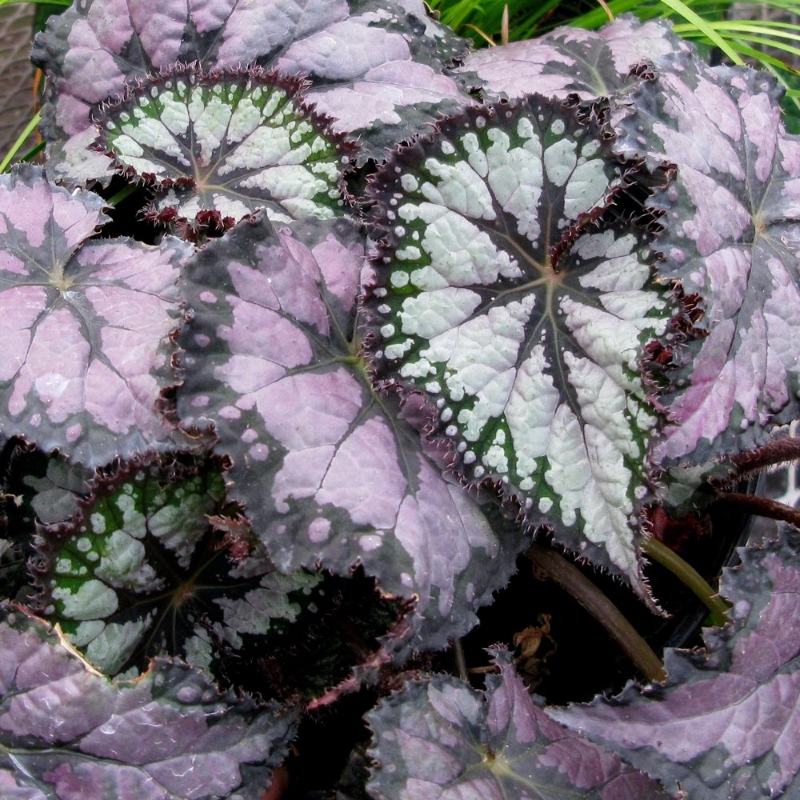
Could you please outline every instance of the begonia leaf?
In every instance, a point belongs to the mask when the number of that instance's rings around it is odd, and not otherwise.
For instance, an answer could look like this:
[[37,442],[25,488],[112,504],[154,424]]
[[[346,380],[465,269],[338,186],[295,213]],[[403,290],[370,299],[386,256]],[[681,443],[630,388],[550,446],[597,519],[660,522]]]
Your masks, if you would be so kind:
[[0,451],[0,471],[4,475],[0,485],[0,493],[13,501],[13,505],[23,514],[22,520],[15,520],[14,529],[25,528],[25,535],[33,536],[36,523],[53,524],[65,522],[79,512],[79,500],[89,494],[88,483],[95,472],[78,463],[70,462],[58,454],[48,454],[16,437],[7,443],[4,451]]
[[232,692],[223,693],[199,670],[163,659],[154,660],[146,673],[133,681],[111,681],[86,667],[56,633],[38,620],[4,609],[0,630],[0,784],[4,797],[55,800],[78,798],[114,798],[118,800],[203,800],[224,797],[234,800],[256,800],[269,785],[271,770],[283,760],[296,728],[296,712],[291,709],[279,711],[276,706],[261,706]]
[[0,594],[5,598],[27,601],[34,591],[30,584],[29,562],[38,555],[34,547],[40,523],[53,524],[65,522],[78,512],[80,499],[88,493],[88,482],[94,473],[79,464],[74,464],[57,455],[48,455],[19,439],[12,439],[0,455],[0,473],[4,477],[0,481],[0,532],[5,533],[13,544],[13,548],[0,557]]
[[662,20],[643,22],[631,15],[624,15],[597,31],[568,27],[562,27],[531,39],[478,50],[468,56],[457,72],[475,75],[479,80],[470,81],[474,86],[491,95],[502,94],[512,99],[535,93],[563,99],[574,92],[584,101],[604,96],[625,95],[639,83],[638,76],[631,71],[639,65],[670,54],[689,51],[690,46],[673,32],[670,24]]
[[90,467],[154,446],[164,446],[171,430],[157,410],[162,391],[174,382],[171,359],[176,349],[170,338],[180,323],[180,306],[176,286],[178,266],[191,248],[168,236],[157,248],[122,239],[109,240],[89,239],[104,220],[102,198],[87,192],[72,193],[48,183],[40,169],[25,168],[0,178],[0,328],[3,332],[4,357],[0,366],[0,431],[22,436],[47,452],[55,448]]
[[98,146],[113,156],[119,169],[128,176],[150,181],[157,193],[148,215],[162,220],[191,219],[201,212],[210,212],[220,220],[230,219],[229,225],[262,206],[272,220],[284,222],[310,217],[327,218],[340,214],[344,201],[340,187],[343,170],[349,162],[348,147],[329,131],[325,120],[310,112],[299,96],[300,83],[257,68],[230,70],[209,74],[190,66],[165,73],[130,87],[122,100],[103,109]]
[[478,505],[457,486],[446,481],[415,430],[398,417],[395,397],[373,391],[359,352],[356,313],[360,273],[364,267],[363,238],[356,226],[344,219],[274,231],[261,214],[208,245],[189,263],[183,288],[192,317],[180,340],[185,349],[183,386],[178,390],[178,414],[186,426],[212,427],[218,438],[215,451],[231,459],[231,497],[244,505],[256,531],[283,572],[319,564],[337,574],[345,574],[359,562],[385,593],[417,600],[413,629],[424,646],[435,647],[475,624],[474,612],[507,580],[522,542],[514,530],[500,540]]
[[67,639],[99,670],[112,676],[132,666],[145,667],[147,657],[161,652],[180,656],[197,666],[212,668],[214,645],[223,643],[231,652],[242,648],[244,635],[266,635],[274,622],[293,622],[301,611],[291,598],[308,594],[322,577],[307,572],[288,576],[279,574],[264,553],[247,546],[234,558],[212,529],[209,517],[220,512],[225,496],[224,477],[217,462],[187,464],[152,458],[128,464],[111,477],[101,476],[92,481],[90,496],[80,502],[80,514],[67,524],[40,528],[40,552],[45,558],[37,573],[45,591],[40,602],[50,620],[57,622]]
[[52,456],[46,459],[45,474],[41,477],[28,473],[21,477],[37,520],[48,525],[65,522],[78,512],[78,499],[88,493],[88,482],[93,474],[81,464],[74,464],[56,456]]
[[664,662],[669,677],[666,684],[641,691],[629,685],[620,696],[610,699],[598,698],[591,704],[548,709],[549,715],[619,753],[628,762],[660,780],[670,791],[679,785],[691,797],[725,800],[768,797],[796,797],[800,788],[800,752],[797,747],[800,713],[800,536],[795,529],[783,531],[780,540],[741,550],[742,566],[724,571],[719,593],[733,603],[728,615],[733,621],[724,628],[704,631],[707,652],[668,650]]
[[639,162],[623,162],[610,152],[611,133],[596,121],[586,121],[569,105],[533,96],[519,103],[493,105],[441,122],[435,134],[401,150],[382,168],[373,184],[374,222],[385,243],[376,261],[379,286],[370,305],[376,319],[373,352],[379,376],[426,394],[437,421],[437,434],[457,451],[461,473],[471,482],[498,481],[507,495],[520,498],[528,523],[551,525],[559,541],[592,561],[625,575],[644,596],[634,535],[643,501],[650,495],[646,450],[659,425],[659,415],[651,399],[647,352],[653,341],[669,336],[672,316],[681,312],[670,286],[655,280],[652,220],[625,211],[627,193],[644,180],[666,181],[666,171],[654,179]]
[[619,758],[553,722],[531,696],[514,669],[510,655],[505,650],[495,655],[501,674],[488,676],[483,693],[452,677],[437,676],[425,681],[408,682],[403,690],[384,700],[366,716],[375,737],[369,754],[377,763],[367,788],[376,800],[399,800],[403,798],[478,800],[549,800],[562,797],[613,800],[665,800],[669,796],[653,780],[623,763]]
[[710,68],[695,54],[681,54],[657,60],[653,80],[643,83],[631,97],[630,115],[623,122],[618,148],[626,154],[639,154],[656,163],[665,158],[678,165],[677,181],[659,201],[667,210],[668,222],[657,244],[666,257],[659,272],[680,280],[686,291],[702,297],[704,339],[695,342],[673,376],[674,390],[666,399],[672,423],[666,430],[666,439],[655,451],[656,458],[701,463],[719,455],[738,452],[764,443],[773,427],[800,415],[800,339],[794,334],[800,321],[800,274],[798,270],[800,203],[800,141],[782,128],[776,83],[769,75],[740,68]]
[[465,49],[463,41],[428,17],[422,0],[349,2],[345,0],[267,0],[251,5],[230,0],[196,4],[166,0],[156,8],[147,0],[88,0],[75,4],[57,18],[51,18],[46,31],[36,38],[32,58],[49,75],[48,102],[43,114],[51,166],[58,176],[79,183],[92,179],[107,179],[112,172],[110,159],[89,149],[96,133],[91,117],[102,103],[123,94],[130,83],[178,64],[196,62],[205,70],[235,68],[248,63],[275,69],[289,76],[311,77],[311,99],[321,113],[332,117],[336,132],[360,135],[365,156],[381,157],[383,149],[403,137],[408,126],[431,120],[439,108],[452,108],[463,96],[457,84],[442,72],[443,64]]

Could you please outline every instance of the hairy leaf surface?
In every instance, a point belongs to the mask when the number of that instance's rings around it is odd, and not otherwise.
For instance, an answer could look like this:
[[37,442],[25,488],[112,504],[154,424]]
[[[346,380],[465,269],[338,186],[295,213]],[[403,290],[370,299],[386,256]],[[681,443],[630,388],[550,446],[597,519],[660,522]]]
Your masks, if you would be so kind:
[[268,0],[254,4],[226,1],[188,4],[179,0],[165,0],[156,7],[148,0],[87,0],[50,19],[47,30],[35,39],[33,58],[49,75],[48,105],[44,111],[44,133],[52,144],[49,152],[52,168],[75,183],[111,175],[110,159],[88,149],[96,134],[90,119],[101,103],[120,96],[133,81],[180,63],[198,62],[204,70],[238,67],[250,63],[280,70],[283,74],[312,78],[312,99],[320,112],[331,116],[339,133],[361,132],[365,155],[381,156],[384,148],[401,138],[407,127],[430,120],[440,106],[450,107],[463,97],[455,81],[441,73],[443,64],[465,49],[463,41],[427,17],[422,0],[349,2],[345,0]]
[[262,216],[242,224],[200,252],[188,267],[185,293],[194,318],[180,339],[185,350],[185,383],[178,393],[178,413],[186,425],[212,426],[219,439],[216,450],[231,459],[232,498],[242,502],[281,571],[318,564],[344,575],[359,561],[386,593],[417,599],[415,628],[426,646],[442,646],[448,637],[473,625],[474,611],[507,579],[520,544],[518,533],[510,532],[507,541],[499,540],[477,504],[458,486],[446,482],[415,431],[399,417],[396,398],[372,391],[356,339],[356,302],[360,274],[364,264],[362,237],[357,228],[345,220],[274,231]]
[[547,711],[553,717],[619,752],[627,761],[662,781],[669,788],[675,788],[678,781],[689,796],[720,800],[740,800],[765,797],[795,797],[800,789],[800,756],[797,745],[800,722],[800,564],[800,533],[785,530],[779,541],[741,551],[742,567],[724,572],[720,593],[734,604],[728,613],[733,622],[724,628],[705,631],[707,654],[668,650],[664,664],[670,677],[665,685],[640,693],[630,685],[619,698]]
[[49,183],[39,169],[24,168],[0,178],[0,327],[3,332],[4,357],[0,366],[0,431],[24,436],[47,452],[54,448],[92,467],[166,441],[170,432],[156,408],[163,390],[174,382],[171,358],[176,350],[169,336],[179,325],[180,309],[176,286],[178,267],[190,248],[169,236],[157,247],[145,246],[126,239],[88,240],[106,219],[101,210],[105,201],[86,191],[74,195]]
[[376,223],[386,245],[378,261],[379,278],[371,308],[377,318],[374,354],[380,375],[426,393],[438,420],[438,432],[458,452],[461,471],[469,481],[498,480],[508,494],[522,498],[528,522],[551,524],[562,543],[638,583],[638,564],[633,529],[648,487],[646,452],[659,420],[649,397],[643,363],[646,344],[667,332],[674,307],[670,288],[654,281],[650,229],[625,209],[629,187],[642,177],[641,163],[624,163],[609,153],[609,132],[595,123],[582,124],[575,110],[558,102],[532,97],[516,105],[498,104],[442,123],[436,135],[403,149],[380,171],[373,187]]
[[708,334],[685,355],[669,407],[673,424],[668,428],[665,442],[655,451],[658,459],[688,459],[697,464],[722,453],[738,452],[763,443],[773,426],[800,415],[800,341],[795,333],[800,322],[800,274],[798,268],[800,205],[800,140],[785,133],[781,123],[776,84],[769,75],[738,68],[710,68],[695,55],[676,55],[656,62],[656,80],[644,83],[632,97],[635,110],[625,121],[619,148],[627,154],[636,153],[656,162],[666,158],[679,166],[677,180],[660,202],[668,208],[668,223],[657,244],[667,257],[659,271],[680,278],[687,292],[696,292],[703,298],[705,315],[700,324]]
[[618,757],[555,724],[536,703],[517,674],[507,651],[495,654],[501,674],[487,677],[485,692],[478,692],[456,678],[438,675],[429,680],[408,683],[403,690],[385,700],[366,717],[375,735],[370,754],[378,762],[368,788],[379,800],[424,797],[428,800],[455,798],[462,800],[548,800],[559,797],[611,800],[665,800],[668,796],[651,779],[625,765]]
[[340,214],[344,202],[340,188],[342,172],[349,159],[344,146],[327,130],[325,121],[307,110],[298,94],[302,84],[256,68],[207,74],[190,67],[176,70],[130,88],[124,99],[104,110],[99,145],[113,155],[119,168],[131,177],[152,181],[158,193],[149,213],[159,219],[192,218],[204,210],[232,223],[262,206],[272,220],[283,222],[310,217],[327,218]]
[[37,620],[4,610],[0,631],[0,785],[4,797],[56,800],[79,797],[124,800],[167,800],[178,797],[197,800],[225,797],[255,800],[269,784],[271,770],[282,761],[295,731],[296,712],[257,706],[252,700],[220,692],[205,674],[186,665],[160,659],[153,662],[147,673],[134,681],[111,681],[86,668],[54,632]]

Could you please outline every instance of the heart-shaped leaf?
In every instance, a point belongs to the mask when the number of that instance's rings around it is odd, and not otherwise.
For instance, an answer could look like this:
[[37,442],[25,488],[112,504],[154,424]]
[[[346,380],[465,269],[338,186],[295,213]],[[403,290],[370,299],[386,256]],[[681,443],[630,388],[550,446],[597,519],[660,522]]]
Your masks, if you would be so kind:
[[359,133],[363,156],[381,158],[384,148],[405,137],[408,127],[432,120],[439,108],[452,109],[463,96],[457,84],[443,73],[443,65],[466,49],[464,42],[428,17],[422,0],[350,2],[343,0],[267,0],[254,4],[223,0],[208,5],[165,0],[156,7],[145,0],[129,0],[122,9],[115,0],[89,0],[73,5],[60,16],[51,18],[46,31],[36,38],[32,58],[49,76],[43,131],[51,144],[48,157],[54,174],[78,183],[93,179],[108,179],[113,171],[110,159],[89,149],[96,133],[91,118],[103,102],[116,99],[135,81],[179,63],[197,62],[206,72],[252,64],[312,80],[311,98],[321,113],[331,116],[337,133]]
[[623,162],[610,152],[610,132],[596,122],[582,120],[577,108],[532,96],[517,104],[499,103],[440,123],[436,134],[398,152],[378,174],[372,190],[375,223],[385,245],[376,262],[379,286],[370,307],[376,316],[374,353],[379,375],[426,394],[437,419],[437,431],[458,453],[461,471],[469,482],[499,481],[507,495],[521,498],[528,523],[552,525],[559,540],[573,550],[628,577],[644,596],[633,532],[642,503],[649,496],[647,450],[660,418],[649,396],[648,351],[657,337],[667,337],[672,315],[679,311],[670,288],[654,278],[653,220],[625,209],[634,193],[645,194],[644,183],[653,179],[639,162]]
[[48,183],[40,169],[23,167],[16,173],[0,176],[0,327],[4,332],[4,357],[0,366],[0,431],[23,436],[46,451],[56,448],[88,466],[97,466],[168,441],[170,429],[157,410],[162,390],[175,383],[171,362],[175,349],[170,337],[180,322],[180,305],[176,287],[178,267],[191,248],[168,236],[157,248],[122,239],[109,240],[89,239],[105,220],[102,198],[87,192],[72,193]]
[[667,399],[672,423],[655,455],[659,459],[685,459],[697,464],[722,454],[738,452],[766,442],[770,429],[800,415],[800,341],[794,332],[800,322],[800,274],[798,268],[800,205],[800,139],[786,134],[781,124],[776,83],[769,75],[738,68],[710,68],[695,54],[681,54],[658,60],[653,80],[642,84],[634,95],[618,147],[623,153],[643,155],[655,163],[665,158],[678,165],[678,179],[660,201],[668,210],[669,222],[657,244],[667,258],[659,269],[663,275],[679,278],[687,292],[698,293],[703,300],[705,316],[700,323],[707,335],[693,345],[673,378],[675,390]]
[[617,751],[627,761],[662,781],[670,789],[678,784],[692,797],[732,800],[761,797],[795,797],[800,789],[800,755],[796,744],[800,715],[800,534],[794,529],[784,531],[779,541],[742,550],[742,566],[724,572],[720,593],[734,604],[728,613],[733,622],[723,629],[710,629],[704,632],[708,653],[667,650],[665,664],[669,677],[665,685],[640,692],[630,685],[617,699],[598,698],[591,704],[548,710],[549,715]]
[[341,189],[342,172],[350,157],[346,153],[353,149],[329,132],[326,121],[309,111],[297,93],[303,84],[257,68],[230,70],[208,74],[189,65],[132,86],[122,100],[104,109],[98,146],[107,151],[126,176],[152,181],[158,195],[148,214],[161,220],[185,220],[209,212],[228,227],[258,207],[265,207],[271,220],[285,222],[309,217],[328,218],[340,214],[344,202]]
[[501,674],[487,676],[485,692],[476,691],[460,680],[445,675],[407,684],[403,690],[388,698],[366,716],[375,736],[370,754],[377,763],[368,787],[374,797],[386,800],[425,796],[426,800],[443,800],[456,797],[460,800],[547,800],[564,797],[603,800],[665,800],[669,796],[645,775],[628,767],[616,756],[555,724],[536,703],[515,671],[509,653],[502,651],[494,655]]
[[39,621],[4,608],[0,625],[0,785],[4,797],[55,800],[67,798],[114,798],[118,800],[169,800],[177,797],[200,800],[223,797],[256,798],[269,786],[271,770],[282,761],[296,730],[296,710],[256,705],[251,699],[220,692],[205,674],[186,665],[155,659],[147,673],[132,681],[110,681],[91,670],[73,654],[62,638]]
[[364,264],[362,234],[346,219],[274,231],[261,215],[236,227],[222,239],[208,244],[188,265],[184,290],[193,318],[183,334],[185,381],[178,394],[178,413],[186,425],[215,426],[217,452],[231,458],[231,496],[244,504],[254,527],[282,572],[319,564],[339,575],[348,574],[354,564],[363,563],[367,575],[376,577],[382,591],[416,600],[414,630],[418,646],[437,647],[475,624],[474,610],[508,579],[521,544],[519,532],[509,531],[507,539],[499,539],[477,504],[459,486],[446,482],[415,431],[399,417],[395,397],[373,391],[359,352],[356,317],[359,280]]
[[286,699],[302,695],[315,699],[344,680],[359,686],[361,666],[382,655],[378,638],[390,633],[406,611],[406,604],[380,597],[363,573],[346,577],[300,570],[287,575],[279,574],[245,521],[224,503],[225,485],[220,459],[192,459],[184,455],[181,460],[152,457],[123,465],[114,475],[98,475],[89,485],[89,496],[80,500],[80,513],[67,524],[39,527],[37,577],[43,589],[37,605],[94,667],[108,675],[137,673],[153,655],[179,655],[195,666],[208,670],[219,679],[253,691],[264,697]]

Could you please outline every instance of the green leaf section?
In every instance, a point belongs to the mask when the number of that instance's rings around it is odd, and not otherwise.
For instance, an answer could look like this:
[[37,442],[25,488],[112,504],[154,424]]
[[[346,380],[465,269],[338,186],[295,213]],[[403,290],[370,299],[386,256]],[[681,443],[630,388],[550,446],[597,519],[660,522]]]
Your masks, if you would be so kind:
[[153,183],[158,191],[149,214],[163,222],[213,215],[228,225],[263,206],[271,219],[280,223],[305,218],[325,219],[342,214],[343,200],[340,183],[350,147],[329,131],[327,120],[307,109],[298,93],[303,83],[257,68],[221,71],[209,74],[186,66],[130,89],[122,101],[105,109],[98,146],[109,151],[123,174]]
[[[90,499],[82,503],[79,516],[66,525],[45,529],[44,602],[48,616],[59,623],[64,634],[100,670],[110,675],[132,666],[143,666],[143,658],[161,650],[182,655],[199,666],[212,667],[215,645],[238,651],[243,645],[243,637],[265,634],[274,621],[293,622],[301,608],[292,602],[293,593],[306,596],[321,577],[305,572],[285,577],[277,573],[249,532],[232,534],[233,520],[224,533],[213,530],[209,516],[221,510],[225,495],[224,479],[217,462],[185,464],[155,460],[128,466],[112,477],[96,479]],[[224,527],[226,518],[218,515],[213,518]]]
[[277,699],[316,698],[345,681],[356,687],[367,674],[358,667],[381,648],[379,638],[399,627],[409,610],[406,603],[379,594],[362,571],[344,578],[308,570],[279,574],[237,507],[227,504],[222,461],[185,456],[176,459],[154,458],[123,466],[115,475],[94,478],[75,518],[62,525],[41,526],[40,606],[65,637],[97,670],[108,675],[133,675],[147,667],[148,658],[165,653],[180,656],[193,665],[207,670],[222,682]]
[[603,106],[580,109],[534,96],[516,104],[501,103],[442,122],[438,134],[400,152],[380,173],[373,186],[378,230],[384,241],[371,309],[376,319],[374,355],[380,374],[410,389],[423,391],[436,415],[438,436],[452,443],[467,481],[493,480],[522,502],[529,522],[552,524],[562,543],[639,583],[633,530],[642,505],[650,493],[645,454],[660,422],[653,400],[648,350],[667,334],[676,305],[670,287],[656,280],[654,265],[658,257],[651,245],[656,220],[638,210],[652,183],[666,181],[668,171],[650,174],[639,161],[622,161],[610,152],[612,133],[597,120],[605,114]]

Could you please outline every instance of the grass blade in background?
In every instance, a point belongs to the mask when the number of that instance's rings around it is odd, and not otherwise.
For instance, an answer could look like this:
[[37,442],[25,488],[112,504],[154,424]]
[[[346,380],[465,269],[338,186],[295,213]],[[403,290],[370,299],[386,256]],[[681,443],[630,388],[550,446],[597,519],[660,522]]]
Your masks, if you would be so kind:
[[570,25],[597,30],[609,21],[609,10],[615,17],[625,13],[633,13],[644,21],[655,18],[669,19],[675,24],[675,32],[706,50],[705,56],[714,58],[711,49],[715,48],[733,63],[743,63],[772,72],[787,91],[783,104],[788,129],[793,132],[800,130],[800,2],[796,0],[777,0],[756,4],[736,3],[732,0],[609,0],[606,10],[600,2],[573,2],[569,0],[548,0],[536,4],[521,0],[506,3],[500,0],[431,0],[430,4],[442,21],[464,36],[472,37],[477,47],[486,45],[486,39],[499,43],[503,9],[507,4],[510,18],[509,41],[530,39],[560,25]]
[[[3,112],[0,116],[0,153],[5,154],[25,129],[34,111],[34,99],[33,84],[34,68],[28,59],[30,47],[30,36],[34,15],[34,8],[28,4],[20,4],[7,7],[0,7],[0,88],[0,102]],[[35,142],[31,135],[19,144],[20,149],[27,143],[30,148]]]

